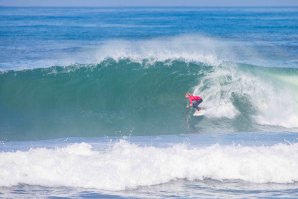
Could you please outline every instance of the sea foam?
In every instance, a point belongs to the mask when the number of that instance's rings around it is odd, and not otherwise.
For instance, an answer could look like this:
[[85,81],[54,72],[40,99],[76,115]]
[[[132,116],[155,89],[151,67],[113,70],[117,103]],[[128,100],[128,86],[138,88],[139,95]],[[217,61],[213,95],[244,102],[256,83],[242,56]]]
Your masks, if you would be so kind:
[[194,93],[203,96],[204,100],[204,106],[209,107],[206,116],[213,118],[220,118],[225,117],[231,119],[235,118],[240,114],[247,114],[247,116],[256,121],[257,124],[265,125],[278,126],[289,128],[298,128],[298,112],[297,93],[298,87],[293,86],[289,82],[279,80],[279,76],[273,75],[268,71],[262,71],[262,68],[249,66],[243,66],[231,63],[224,63],[219,66],[215,66],[214,70],[202,77],[194,88]]
[[208,146],[192,146],[185,144],[175,144],[169,147],[141,146],[122,140],[106,148],[99,150],[93,148],[92,145],[85,143],[72,144],[67,146],[53,149],[47,148],[33,148],[27,151],[0,152],[0,186],[11,186],[19,184],[39,185],[52,187],[61,186],[92,188],[104,190],[122,190],[165,183],[175,179],[198,180],[210,179],[219,180],[241,180],[256,183],[292,183],[298,181],[298,144],[278,144],[271,146],[257,146],[223,145],[216,144]]

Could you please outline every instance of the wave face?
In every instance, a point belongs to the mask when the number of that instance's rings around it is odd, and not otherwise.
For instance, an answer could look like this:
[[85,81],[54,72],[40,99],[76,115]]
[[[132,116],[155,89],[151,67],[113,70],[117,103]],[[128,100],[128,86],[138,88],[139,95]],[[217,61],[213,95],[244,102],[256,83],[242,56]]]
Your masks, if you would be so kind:
[[[128,59],[106,59],[96,65],[76,65],[65,67],[50,67],[50,68],[3,72],[0,76],[0,127],[2,139],[12,140],[35,139],[75,136],[144,135],[171,134],[193,132],[228,131],[233,132],[259,130],[291,129],[298,127],[297,96],[297,88],[298,70],[293,68],[267,68],[224,62],[217,65],[213,65],[200,62],[191,62],[177,59],[173,60],[153,61],[147,60],[139,61]],[[204,98],[203,106],[207,107],[206,117],[200,119],[192,117],[190,112],[186,112],[184,94],[188,89]]]
[[92,145],[86,143],[74,144],[63,147],[52,148],[33,148],[27,151],[5,152],[0,152],[0,186],[5,187],[21,184],[46,186],[55,187],[62,186],[71,187],[94,188],[102,190],[122,190],[165,183],[176,179],[197,180],[211,179],[216,180],[240,180],[256,183],[293,183],[298,181],[298,175],[297,171],[298,161],[298,144],[278,144],[270,146],[254,146],[228,145],[226,146],[217,144],[204,147],[194,147],[184,144],[176,144],[170,147],[141,146],[127,142],[122,140],[103,150],[92,149]]
[[196,83],[198,73],[208,68],[203,65],[188,64],[181,62],[175,62],[170,64],[163,62],[148,66],[126,60],[118,61],[109,60],[97,65],[78,67],[52,67],[52,68],[5,72],[1,76],[0,102],[1,116],[1,132],[8,132],[3,136],[11,138],[43,138],[60,136],[93,136],[139,134],[155,134],[182,131],[185,125],[184,92],[189,89]]

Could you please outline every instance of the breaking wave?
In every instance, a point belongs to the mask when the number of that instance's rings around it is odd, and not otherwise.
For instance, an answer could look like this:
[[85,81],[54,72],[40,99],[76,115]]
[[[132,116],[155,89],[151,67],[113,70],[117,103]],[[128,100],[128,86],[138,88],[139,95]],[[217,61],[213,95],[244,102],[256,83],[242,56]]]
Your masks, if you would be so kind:
[[[97,64],[87,63],[39,68],[3,71],[0,75],[0,135],[2,140],[13,140],[36,139],[77,136],[142,135],[152,135],[221,131],[237,132],[241,131],[268,130],[272,131],[284,129],[289,130],[298,128],[298,68],[253,66],[253,62],[247,61],[251,56],[255,56],[253,49],[248,47],[240,47],[235,50],[235,44],[205,37],[181,36],[171,38],[142,41],[112,41],[106,42],[97,50],[95,55]],[[207,108],[205,118],[195,118],[191,116],[192,112],[186,112],[184,95],[185,91],[191,91],[202,96],[205,101],[201,104]],[[263,60],[256,55],[255,60]]]
[[94,188],[104,190],[122,190],[165,183],[176,179],[197,180],[211,179],[216,180],[239,180],[256,183],[293,183],[298,181],[298,175],[297,171],[298,161],[298,144],[279,144],[268,146],[214,145],[200,147],[190,146],[186,144],[176,144],[172,146],[163,148],[151,146],[141,146],[127,142],[122,140],[102,150],[95,150],[90,144],[84,143],[69,145],[65,147],[52,148],[33,148],[27,151],[4,152],[0,152],[0,186],[11,186],[19,184],[38,185],[50,187],[60,186],[90,188]]

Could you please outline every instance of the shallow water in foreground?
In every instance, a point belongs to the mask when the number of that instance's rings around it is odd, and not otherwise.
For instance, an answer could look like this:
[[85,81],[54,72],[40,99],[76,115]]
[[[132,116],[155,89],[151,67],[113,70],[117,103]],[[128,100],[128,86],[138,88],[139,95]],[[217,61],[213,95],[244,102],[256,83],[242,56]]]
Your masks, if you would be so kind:
[[1,172],[1,197],[6,198],[37,197],[69,197],[92,198],[97,197],[120,198],[124,197],[141,198],[228,198],[281,197],[296,198],[298,187],[298,174],[297,170],[298,162],[298,136],[294,133],[285,132],[279,133],[266,133],[211,134],[155,136],[136,136],[121,138],[116,137],[96,138],[74,138],[28,142],[7,142],[1,144],[0,162]]

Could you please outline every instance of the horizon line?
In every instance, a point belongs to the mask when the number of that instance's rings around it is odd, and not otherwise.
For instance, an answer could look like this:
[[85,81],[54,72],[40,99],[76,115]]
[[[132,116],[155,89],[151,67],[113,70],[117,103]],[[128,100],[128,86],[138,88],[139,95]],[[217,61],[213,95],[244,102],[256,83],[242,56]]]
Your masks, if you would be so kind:
[[294,5],[278,6],[279,5],[271,6],[264,5],[260,6],[241,6],[237,5],[225,6],[182,6],[178,5],[172,6],[166,6],[162,5],[158,6],[86,6],[82,5],[66,6],[62,6],[56,5],[58,6],[53,5],[49,6],[45,5],[46,6],[38,5],[12,5],[14,6],[8,5],[0,5],[0,7],[22,8],[32,7],[33,8],[52,8],[77,8],[298,8],[298,5]]

